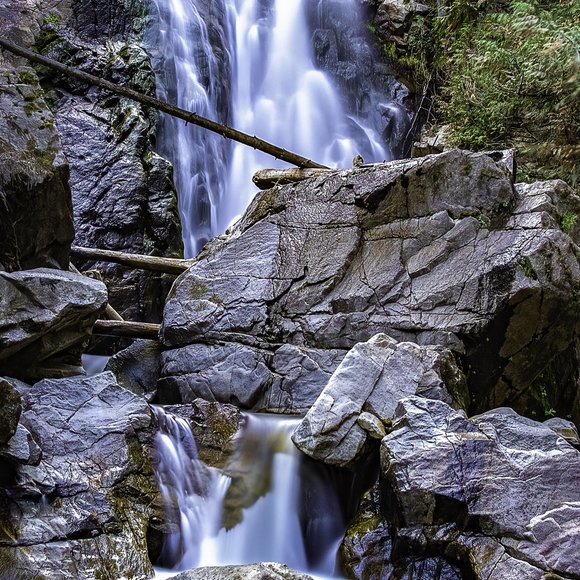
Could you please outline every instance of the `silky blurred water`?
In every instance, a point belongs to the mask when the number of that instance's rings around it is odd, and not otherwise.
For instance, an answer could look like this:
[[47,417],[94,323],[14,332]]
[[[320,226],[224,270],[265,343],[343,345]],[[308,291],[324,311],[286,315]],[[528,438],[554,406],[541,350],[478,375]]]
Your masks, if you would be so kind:
[[[247,415],[244,430],[225,472],[240,473],[244,483],[235,490],[236,501],[245,507],[238,522],[229,529],[224,528],[228,506],[228,491],[232,481],[231,477],[209,469],[199,461],[195,441],[186,420],[155,409],[160,427],[157,437],[158,468],[156,472],[161,493],[168,509],[179,506],[178,531],[166,536],[160,559],[175,571],[157,571],[160,576],[195,567],[246,564],[257,562],[278,562],[321,578],[335,577],[336,553],[344,532],[344,522],[332,486],[320,491],[325,503],[319,513],[302,522],[300,456],[289,438],[299,420],[285,417]],[[307,555],[309,537],[305,530],[316,529],[316,542],[321,552],[314,562]]]
[[[154,5],[153,24],[149,34],[159,98],[264,139],[284,148],[333,167],[351,167],[354,155],[361,154],[367,162],[387,160],[390,156],[376,131],[363,120],[344,111],[342,95],[325,74],[313,65],[312,31],[306,17],[307,4],[315,0],[211,0],[211,21],[204,21],[197,3],[203,0],[152,0]],[[251,178],[257,169],[285,166],[270,156],[163,114],[158,131],[158,151],[173,162],[175,183],[178,193],[186,258],[197,254],[209,238],[224,231],[246,208],[255,193]],[[361,9],[358,0],[341,0],[344,9],[356,20]]]

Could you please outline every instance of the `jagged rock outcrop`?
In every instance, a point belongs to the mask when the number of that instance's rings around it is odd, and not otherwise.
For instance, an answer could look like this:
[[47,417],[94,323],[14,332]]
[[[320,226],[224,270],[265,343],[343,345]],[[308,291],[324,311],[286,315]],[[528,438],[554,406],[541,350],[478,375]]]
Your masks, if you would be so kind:
[[[62,76],[52,74],[41,77],[42,87],[50,97],[57,130],[70,166],[70,184],[73,201],[76,245],[155,255],[175,255],[181,252],[180,229],[170,164],[153,151],[156,122],[156,113],[126,99],[122,99]],[[91,4],[74,0],[62,0],[53,14],[46,19],[35,41],[38,50],[54,59],[147,94],[155,94],[155,79],[147,54],[141,45],[145,8],[141,2],[95,2]],[[164,298],[171,281],[161,274],[132,271],[117,265],[74,260],[81,270],[97,268],[101,277],[108,285],[111,304],[127,319],[156,321],[160,318]]]
[[157,492],[148,453],[154,431],[152,414],[145,401],[117,385],[111,373],[104,373],[90,378],[46,379],[32,386],[11,380],[22,397],[23,412],[19,422],[31,435],[41,454],[34,465],[20,465],[2,458],[0,473],[0,576],[8,580],[30,578],[57,580],[68,578],[129,577],[144,579],[154,574],[147,556],[146,533],[152,502]]
[[364,343],[360,343],[351,349],[330,379],[321,394],[293,434],[292,439],[299,449],[314,458],[329,464],[343,467],[352,465],[359,459],[370,438],[382,438],[385,434],[385,426],[390,426],[398,401],[402,398],[415,394],[445,401],[459,408],[466,408],[469,403],[464,376],[456,364],[451,352],[443,348],[422,347],[410,342],[399,343],[388,336],[379,334]]
[[79,373],[81,350],[91,334],[93,323],[103,311],[107,302],[107,290],[101,282],[76,274],[58,270],[36,269],[12,273],[0,272],[0,372],[19,378],[36,380],[40,377]]
[[[74,236],[70,188],[68,184],[69,166],[51,113],[35,72],[24,60],[4,51],[0,52],[0,153],[0,268],[10,271],[38,267],[67,268],[71,241]],[[39,11],[36,0],[9,0],[0,7],[0,34],[13,42],[30,45],[38,28]]]
[[[213,360],[224,342],[270,351],[281,344],[320,349],[348,349],[382,331],[398,340],[448,347],[460,355],[467,371],[473,412],[504,403],[525,411],[533,402],[530,384],[545,367],[574,343],[580,325],[577,289],[580,277],[577,254],[578,228],[562,231],[567,212],[580,212],[580,199],[562,182],[548,182],[549,201],[536,194],[533,187],[519,186],[515,191],[506,165],[487,156],[454,150],[443,154],[336,173],[259,193],[230,235],[212,241],[201,254],[196,264],[177,281],[166,304],[162,333],[167,358],[173,362],[161,374],[194,384],[187,371],[186,351],[175,350],[191,343],[215,343]],[[572,403],[560,401],[556,412],[567,415]]]
[[[520,416],[510,409],[496,409],[470,419],[440,401],[411,397],[401,401],[397,409],[392,432],[383,439],[381,446],[381,483],[363,508],[347,535],[342,551],[344,557],[354,559],[347,566],[354,570],[381,567],[396,570],[405,566],[405,562],[430,556],[441,556],[470,577],[498,579],[511,578],[578,578],[577,546],[580,539],[580,492],[576,483],[580,473],[580,453],[547,426]],[[370,543],[378,536],[382,538],[384,553]],[[363,556],[356,548],[360,545],[370,546],[369,552]],[[390,553],[390,547],[396,541],[398,553]],[[388,577],[401,578],[397,571]],[[388,538],[387,525],[393,537]],[[380,578],[375,573],[367,578]]]

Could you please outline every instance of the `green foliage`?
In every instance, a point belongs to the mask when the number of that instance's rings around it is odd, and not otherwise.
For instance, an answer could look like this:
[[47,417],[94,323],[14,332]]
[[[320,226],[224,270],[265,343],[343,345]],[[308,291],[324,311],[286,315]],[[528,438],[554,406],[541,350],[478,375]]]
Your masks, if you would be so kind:
[[59,15],[55,13],[51,13],[51,14],[46,15],[43,20],[44,25],[51,25],[58,26],[60,23],[60,17]]
[[561,219],[561,227],[564,232],[569,233],[572,231],[578,219],[578,217],[575,213],[565,212]]
[[537,280],[538,278],[537,274],[529,257],[525,256],[518,260],[518,265],[521,269],[526,277],[532,279]]
[[563,177],[574,184],[576,180],[576,162],[579,154],[580,118],[578,69],[580,65],[580,3],[572,0],[561,0],[549,3],[538,0],[507,0],[489,11],[489,3],[466,0],[454,0],[443,20],[450,34],[444,42],[444,48],[452,56],[439,63],[443,100],[440,110],[442,122],[451,123],[454,145],[475,150],[514,146],[520,151],[520,177],[525,179]]

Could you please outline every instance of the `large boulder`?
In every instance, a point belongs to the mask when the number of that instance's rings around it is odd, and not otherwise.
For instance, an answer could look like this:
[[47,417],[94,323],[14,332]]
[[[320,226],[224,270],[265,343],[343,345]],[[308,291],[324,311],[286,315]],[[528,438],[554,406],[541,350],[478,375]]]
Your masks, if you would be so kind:
[[446,401],[459,408],[467,406],[465,379],[449,350],[435,347],[422,347],[410,342],[399,343],[386,335],[378,334],[367,342],[358,344],[348,353],[327,384],[321,394],[293,434],[292,439],[299,449],[315,459],[343,467],[354,464],[360,457],[369,438],[382,438],[385,434],[385,426],[390,426],[398,401],[407,396],[416,394]]
[[306,412],[313,404],[336,368],[345,355],[345,351],[338,349],[312,349],[291,345],[284,345],[273,352],[233,342],[219,345],[195,344],[162,353],[161,379],[158,384],[157,400],[162,403],[171,404],[182,402],[189,403],[199,397],[212,401],[234,404],[246,409],[297,414]]
[[33,379],[42,376],[60,376],[64,373],[79,373],[80,359],[83,344],[89,338],[94,322],[103,311],[107,302],[107,290],[101,282],[76,274],[58,270],[36,269],[12,273],[0,272],[0,372],[16,377]]
[[[38,267],[67,268],[71,242],[74,236],[70,188],[68,184],[69,168],[54,120],[35,72],[25,60],[3,50],[0,55],[0,154],[0,268],[10,271]],[[39,27],[40,14],[35,0],[9,0],[0,6],[0,35],[7,40],[27,46],[32,44]]]
[[[381,443],[381,461],[383,505],[388,519],[402,537],[407,537],[407,544],[421,543],[471,565],[476,578],[511,578],[523,573],[532,578],[543,578],[546,573],[578,579],[578,545],[580,541],[580,453],[546,425],[525,418],[506,408],[493,410],[469,419],[440,401],[411,397],[399,402],[392,431]],[[425,530],[421,539],[412,536],[420,529]],[[494,571],[493,565],[501,560],[503,565]]]
[[[546,182],[547,202],[534,188],[521,186],[514,190],[506,164],[487,155],[454,150],[438,155],[334,173],[259,193],[231,233],[207,245],[195,264],[177,280],[166,304],[161,334],[166,351],[197,343],[235,343],[268,351],[281,343],[316,349],[348,349],[382,331],[398,340],[449,347],[463,357],[473,398],[472,409],[478,411],[501,403],[526,411],[531,393],[526,389],[549,363],[573,345],[580,323],[577,287],[580,281],[577,252],[578,228],[565,228],[566,216],[580,212],[580,198],[562,182]],[[185,350],[174,355],[184,361],[175,375],[186,376]],[[566,415],[572,403],[561,401],[555,410]],[[164,376],[173,376],[169,366]]]
[[152,414],[145,401],[117,385],[111,373],[105,373],[89,378],[46,379],[30,387],[14,380],[23,402],[22,425],[31,435],[43,454],[34,465],[23,465],[1,459],[0,516],[0,577],[8,579],[50,579],[114,577],[148,578],[154,573],[147,557],[146,534],[153,499],[157,493],[148,451],[154,434]]

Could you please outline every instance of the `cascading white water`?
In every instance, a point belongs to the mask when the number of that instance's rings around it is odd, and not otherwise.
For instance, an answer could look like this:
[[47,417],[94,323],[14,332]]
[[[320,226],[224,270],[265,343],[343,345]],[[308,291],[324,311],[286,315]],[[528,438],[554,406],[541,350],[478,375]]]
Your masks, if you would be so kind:
[[[162,495],[170,512],[178,507],[179,514],[168,518],[177,521],[179,530],[167,536],[163,551],[164,562],[172,562],[176,571],[193,567],[273,561],[283,563],[298,570],[314,572],[325,577],[333,576],[338,544],[345,530],[338,502],[331,487],[326,486],[317,493],[326,502],[317,512],[309,509],[310,520],[301,522],[301,485],[299,453],[290,441],[290,435],[298,423],[297,419],[278,417],[247,415],[242,437],[229,465],[225,469],[234,479],[209,469],[198,460],[194,438],[185,420],[166,413],[160,408],[155,408],[160,427],[157,437],[158,468],[157,475]],[[227,510],[232,508],[232,501],[227,491],[231,485],[234,492],[234,509],[245,506],[241,513],[241,520],[228,530],[222,526],[229,520]],[[308,529],[315,530],[316,549],[321,552],[313,562],[308,556]],[[316,486],[311,484],[310,495],[316,495]],[[242,485],[236,485],[235,479],[242,480]]]
[[[352,114],[346,115],[341,96],[325,74],[313,65],[312,31],[306,17],[307,4],[315,0],[153,0],[156,10],[149,42],[156,72],[159,97],[221,122],[228,122],[238,129],[330,166],[350,167],[355,154],[361,153],[366,161],[382,161],[389,157],[376,131]],[[251,177],[260,168],[282,166],[271,157],[239,144],[230,145],[222,138],[162,114],[158,151],[173,162],[182,222],[186,258],[196,254],[210,237],[224,231],[233,219],[244,211],[254,194]],[[360,7],[359,0],[339,0],[355,20]],[[205,23],[200,14],[201,8],[208,15]],[[228,91],[223,84],[231,84]]]
[[[229,68],[229,53],[221,49],[219,58],[216,52],[227,44],[229,18],[225,18],[222,26],[215,29],[221,47],[215,47],[210,40],[208,25],[201,16],[193,0],[152,0],[155,10],[152,16],[155,22],[148,34],[153,66],[156,73],[158,98],[222,123],[228,121],[228,107],[224,102],[222,76],[225,68]],[[218,230],[218,212],[224,196],[224,168],[227,164],[229,144],[220,136],[184,122],[168,115],[161,114],[157,148],[160,154],[172,161],[174,169],[173,176],[178,195],[185,253],[186,258],[195,255]],[[224,7],[224,0],[214,0],[218,8],[214,7],[216,18],[220,18],[219,6]]]
[[169,518],[178,529],[166,535],[161,556],[164,560],[173,562],[177,569],[185,569],[197,566],[199,562],[201,544],[205,538],[217,532],[216,526],[221,514],[221,504],[228,484],[227,480],[208,470],[198,458],[196,442],[189,426],[184,419],[167,413],[158,407],[154,409],[159,425],[156,441],[158,463],[156,473],[160,491],[166,506],[174,515]]
[[[305,0],[271,0],[266,3],[260,0],[233,0],[236,26],[235,33],[234,101],[233,118],[235,127],[249,134],[256,134],[273,143],[330,166],[350,167],[355,154],[364,153],[369,161],[384,160],[387,156],[378,136],[370,129],[354,135],[350,125],[353,121],[346,116],[336,90],[324,73],[316,69],[313,63],[312,33],[306,19]],[[227,191],[234,193],[221,213],[220,227],[226,227],[229,221],[244,210],[252,196],[251,177],[261,167],[283,166],[264,153],[235,144]],[[355,1],[347,0],[343,9],[354,13],[358,10]]]

